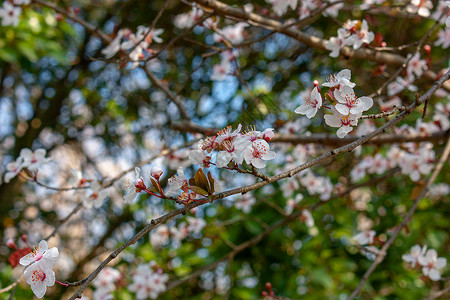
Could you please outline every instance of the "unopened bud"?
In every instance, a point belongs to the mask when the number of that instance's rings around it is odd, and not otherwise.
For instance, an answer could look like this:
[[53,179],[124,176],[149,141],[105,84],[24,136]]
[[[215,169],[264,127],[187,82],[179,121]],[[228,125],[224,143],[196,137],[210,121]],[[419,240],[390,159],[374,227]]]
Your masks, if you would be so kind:
[[17,248],[17,247],[13,239],[8,239],[6,244],[7,244],[8,247],[14,250],[18,249]]
[[265,129],[262,133],[262,136],[263,138],[266,142],[270,142],[274,136],[273,128],[267,128],[269,129]]
[[58,22],[60,22],[64,20],[64,16],[63,18],[62,14],[58,13],[54,15],[56,16],[55,17]]
[[159,179],[163,173],[162,169],[160,167],[156,166],[153,166],[151,170],[150,175],[157,180],[159,180]]
[[425,51],[429,56],[431,52],[431,46],[429,45],[425,45],[424,48]]
[[25,234],[21,235],[22,242],[23,240],[26,244],[28,241],[28,236]]
[[270,282],[267,282],[265,285],[266,289],[268,289],[270,291],[272,288],[272,286]]

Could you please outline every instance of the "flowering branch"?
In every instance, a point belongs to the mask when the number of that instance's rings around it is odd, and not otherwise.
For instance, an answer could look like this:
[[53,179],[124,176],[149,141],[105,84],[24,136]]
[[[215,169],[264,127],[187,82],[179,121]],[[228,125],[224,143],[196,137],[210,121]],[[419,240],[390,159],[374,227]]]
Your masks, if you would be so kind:
[[[365,143],[376,136],[386,131],[406,117],[416,108],[430,98],[433,94],[444,82],[450,78],[450,71],[448,71],[423,95],[417,99],[414,103],[409,106],[410,111],[403,111],[393,119],[388,122],[374,131],[349,144],[332,150],[297,167],[268,178],[267,180],[243,187],[237,188],[209,196],[200,200],[212,202],[232,195],[244,193],[260,188],[266,185],[284,178],[291,177],[298,173],[315,165],[329,158],[343,153],[348,152]],[[199,202],[192,202],[184,207],[173,211],[167,214],[153,220],[129,240],[111,253],[86,279],[86,280],[72,296],[69,300],[74,300],[82,295],[83,292],[99,273],[104,268],[124,250],[129,246],[133,244],[152,229],[172,218],[181,214],[185,214],[194,208],[205,203]]]
[[443,153],[438,163],[435,167],[432,173],[425,186],[417,197],[415,198],[412,206],[403,220],[395,229],[391,236],[379,251],[380,252],[369,268],[363,276],[357,288],[353,292],[348,299],[350,300],[354,298],[359,295],[364,284],[366,282],[377,266],[379,264],[383,261],[388,249],[392,245],[394,241],[400,233],[403,228],[408,224],[411,219],[421,200],[427,193],[429,189],[434,182],[437,176],[440,172],[445,162],[447,161],[450,154],[450,138],[449,138]]

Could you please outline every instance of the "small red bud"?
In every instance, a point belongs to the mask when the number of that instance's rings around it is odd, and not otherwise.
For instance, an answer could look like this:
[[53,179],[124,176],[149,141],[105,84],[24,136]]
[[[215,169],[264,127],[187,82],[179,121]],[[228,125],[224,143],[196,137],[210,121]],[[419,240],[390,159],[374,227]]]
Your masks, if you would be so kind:
[[65,18],[61,15],[63,14],[57,13],[55,15],[56,20],[59,22],[63,21],[64,19]]
[[263,291],[262,290],[262,294],[261,292],[262,296],[267,297],[268,296],[267,292]]
[[75,7],[74,9],[73,7],[73,12],[78,15],[80,11],[80,7]]
[[6,244],[7,244],[8,247],[14,250],[18,249],[17,248],[17,247],[13,239],[8,239]]
[[425,45],[424,48],[425,51],[429,56],[431,52],[431,46],[429,45]]
[[25,242],[26,244],[28,241],[28,236],[26,234],[22,234],[24,235],[21,235],[21,240]]
[[272,286],[270,282],[267,282],[265,285],[266,289],[268,289],[270,291],[272,288]]
[[383,41],[382,43],[381,41],[381,47],[386,47],[387,45],[387,43]]

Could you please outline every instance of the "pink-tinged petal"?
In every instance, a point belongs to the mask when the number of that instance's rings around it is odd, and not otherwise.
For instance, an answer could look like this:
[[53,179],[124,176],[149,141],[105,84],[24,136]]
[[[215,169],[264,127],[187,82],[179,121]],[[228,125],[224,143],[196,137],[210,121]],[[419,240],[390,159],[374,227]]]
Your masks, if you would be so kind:
[[266,164],[263,160],[259,158],[256,158],[252,160],[252,164],[254,167],[260,169],[258,168],[263,168],[267,165]]
[[350,112],[348,106],[345,105],[340,103],[337,103],[335,106],[336,110],[343,115],[348,115]]
[[51,270],[45,273],[46,274],[45,283],[48,286],[53,286],[55,283],[55,275],[54,271]]
[[320,93],[318,92],[318,88],[316,87],[312,90],[311,95],[311,99],[317,101],[317,103],[316,108],[320,108],[322,105],[322,97]]
[[295,113],[305,115],[310,108],[310,107],[304,104],[303,104],[300,106],[294,111]]
[[355,115],[360,117],[362,115],[362,111],[360,107],[352,107],[349,111],[349,112],[351,115]]
[[26,160],[30,161],[32,158],[33,153],[30,149],[26,148],[25,148],[20,151],[20,157],[24,158]]
[[373,99],[369,97],[365,96],[361,97],[360,96],[359,100],[361,104],[363,111],[365,111],[369,109],[373,106]]
[[335,127],[341,127],[342,123],[340,119],[333,115],[329,114],[328,114],[324,116],[325,122],[328,126]]
[[35,285],[31,285],[31,288],[36,297],[40,299],[44,297],[45,293],[46,293],[47,287],[43,282],[40,283]]
[[26,255],[19,260],[19,263],[23,266],[27,266],[34,262],[35,260],[33,258],[32,254],[30,253]]
[[339,78],[341,77],[345,79],[350,80],[351,78],[351,71],[348,69],[344,69],[342,70],[338,73],[336,77]]
[[269,151],[265,154],[261,156],[263,157],[260,157],[264,160],[271,160],[275,158],[276,157],[276,153],[273,151]]
[[337,130],[337,135],[339,138],[343,138],[344,137],[350,132],[353,130],[353,127],[349,126],[343,126]]
[[443,268],[447,265],[447,262],[446,258],[441,257],[437,259],[435,263],[435,267],[438,269],[442,269]]
[[439,281],[441,279],[441,275],[439,271],[435,269],[430,269],[429,273],[428,271],[428,276],[431,280],[435,281]]
[[217,167],[222,168],[227,166],[230,161],[231,161],[232,157],[231,153],[230,153],[226,151],[221,151],[217,154],[216,159],[216,163]]
[[137,195],[136,189],[132,187],[129,191],[124,197],[124,201],[127,203],[132,203],[135,199]]
[[45,240],[41,240],[38,245],[39,249],[38,247],[38,253],[43,255],[44,251],[48,250],[48,245],[46,241]]
[[317,112],[317,108],[314,108],[310,107],[307,112],[306,115],[306,117],[310,119],[314,117],[315,116]]

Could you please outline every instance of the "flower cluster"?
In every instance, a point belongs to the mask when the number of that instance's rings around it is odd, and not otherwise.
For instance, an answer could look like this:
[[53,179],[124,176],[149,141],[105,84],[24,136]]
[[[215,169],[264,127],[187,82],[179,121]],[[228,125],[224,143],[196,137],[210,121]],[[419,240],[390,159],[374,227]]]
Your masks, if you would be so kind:
[[24,272],[27,281],[36,297],[41,298],[45,295],[48,286],[53,286],[55,282],[55,272],[52,270],[56,263],[59,253],[57,248],[55,247],[48,249],[48,245],[46,241],[42,239],[36,247],[32,248],[31,252],[20,259],[19,263],[24,266],[27,266]]
[[331,51],[330,57],[335,57],[339,56],[340,49],[347,45],[352,46],[355,50],[360,48],[364,44],[370,44],[374,40],[375,36],[373,32],[369,31],[368,25],[366,20],[361,21],[357,20],[348,20],[343,26],[343,27],[338,29],[337,33],[337,37],[333,37],[326,41],[325,46],[326,49]]
[[187,217],[187,223],[185,222],[180,223],[177,227],[173,227],[169,229],[168,225],[163,224],[159,226],[154,230],[150,234],[150,242],[154,248],[159,248],[168,244],[169,242],[169,238],[171,237],[174,244],[179,244],[181,240],[185,239],[189,234],[199,234],[203,229],[206,225],[206,222],[203,218]]
[[34,177],[36,176],[38,169],[49,162],[52,158],[46,158],[46,149],[38,149],[34,152],[29,149],[25,148],[22,149],[18,158],[14,161],[8,164],[6,167],[7,172],[5,174],[4,179],[6,183],[7,183],[21,172],[21,170],[26,169],[31,172],[34,172]]
[[319,108],[323,107],[331,110],[332,114],[328,114],[324,115],[325,123],[332,127],[338,127],[337,136],[342,138],[352,131],[354,126],[358,125],[358,119],[362,116],[362,112],[366,111],[372,107],[373,103],[373,99],[365,96],[357,98],[353,89],[356,85],[350,81],[351,77],[351,70],[345,69],[334,76],[331,76],[328,82],[321,84],[329,89],[326,98],[332,106],[330,107],[323,105],[322,95],[319,93],[318,82],[309,97],[305,97],[305,102],[295,110],[295,113],[306,115],[309,119],[315,116]]
[[129,29],[120,29],[117,33],[115,37],[108,46],[101,51],[106,58],[110,58],[116,55],[119,51],[123,51],[128,54],[129,58],[133,61],[133,67],[138,67],[139,61],[152,53],[152,50],[149,48],[152,42],[160,43],[164,40],[159,36],[163,33],[163,29],[151,29],[142,25],[137,27],[136,33],[134,33]]
[[[391,168],[400,167],[402,173],[409,176],[414,181],[419,181],[422,175],[428,175],[432,170],[435,159],[435,154],[432,143],[404,143],[399,146],[394,144],[388,151],[384,157],[380,152],[372,156],[367,156],[356,165],[350,173],[352,181],[355,182],[361,179],[367,174],[382,174],[387,170]],[[407,134],[413,136],[428,136],[434,133],[448,130],[450,127],[450,123],[446,109],[442,104],[437,104],[435,113],[433,117],[433,122],[426,123],[418,120],[414,128],[406,125],[399,128],[393,128],[398,135]]]
[[213,71],[211,74],[210,79],[214,81],[221,81],[226,79],[227,75],[230,75],[232,72],[232,61],[236,58],[238,54],[237,51],[223,51],[221,54],[221,60],[220,64],[215,64],[213,67]]
[[137,267],[135,272],[132,277],[133,283],[127,288],[132,292],[136,292],[136,299],[156,299],[159,294],[163,293],[166,289],[166,283],[168,280],[168,275],[163,273],[162,269],[156,266],[156,262],[152,261],[147,264],[142,264]]
[[410,263],[413,268],[419,265],[422,267],[422,273],[433,281],[437,281],[441,279],[441,271],[447,264],[446,258],[438,257],[437,251],[433,249],[428,249],[427,251],[427,246],[422,247],[419,245],[415,245],[411,248],[410,253],[402,255],[403,261]]
[[116,284],[122,277],[121,273],[116,269],[109,267],[102,269],[102,270],[93,282],[93,284],[96,288],[93,295],[94,299],[112,299],[112,294],[116,289]]
[[266,161],[272,160],[276,157],[276,153],[270,150],[270,145],[267,143],[274,137],[273,128],[266,129],[262,132],[251,129],[244,133],[241,133],[242,126],[240,124],[234,132],[230,126],[218,132],[216,136],[211,136],[204,140],[200,140],[198,144],[198,150],[192,150],[189,154],[192,164],[203,164],[204,167],[208,167],[211,162],[211,153],[216,150],[217,152],[215,165],[220,168],[227,168],[230,163],[234,164],[242,164],[244,160],[248,164],[256,168],[262,168],[266,167]]
[[402,91],[406,88],[413,92],[417,92],[417,87],[412,84],[416,78],[420,78],[423,75],[424,71],[428,69],[427,62],[423,59],[421,59],[420,54],[416,53],[416,55],[408,54],[407,59],[409,61],[407,66],[406,73],[404,77],[396,77],[396,80],[392,82],[387,86],[388,96],[392,96],[397,94]]
[[0,8],[0,18],[2,19],[1,24],[3,26],[10,26],[17,27],[19,22],[20,14],[21,16],[22,10],[21,5],[26,5],[30,4],[31,0],[14,0],[12,1],[3,1],[3,3],[1,7]]

